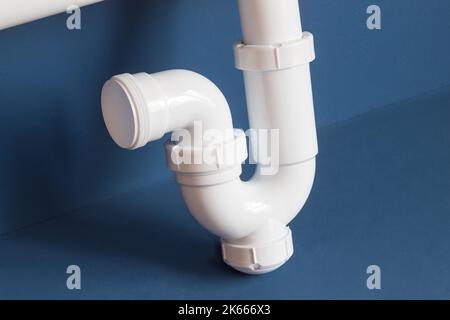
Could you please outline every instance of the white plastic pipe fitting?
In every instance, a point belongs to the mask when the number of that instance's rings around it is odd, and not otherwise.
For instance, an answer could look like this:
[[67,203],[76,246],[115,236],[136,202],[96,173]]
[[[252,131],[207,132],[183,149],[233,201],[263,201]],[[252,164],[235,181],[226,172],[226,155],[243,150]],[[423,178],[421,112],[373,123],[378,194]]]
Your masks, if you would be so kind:
[[114,141],[123,148],[132,149],[143,147],[148,143],[162,138],[165,134],[182,128],[193,130],[194,121],[202,122],[203,129],[211,129],[224,130],[233,128],[230,110],[226,100],[222,93],[211,81],[196,73],[184,70],[171,70],[150,75],[145,73],[140,73],[135,75],[123,74],[114,77],[105,84],[102,93],[102,110],[107,128]]
[[[272,163],[277,159],[278,170],[269,176],[263,173],[266,164],[259,163],[254,177],[248,183],[240,180],[241,164],[247,157],[246,139],[243,131],[234,131],[228,104],[220,91],[212,82],[193,72],[182,70],[168,71],[150,75],[144,74],[115,76],[105,84],[102,94],[102,110],[108,130],[115,142],[123,148],[134,149],[160,138],[166,133],[175,131],[175,135],[185,130],[194,136],[193,140],[169,141],[166,145],[167,160],[170,169],[174,172],[189,210],[199,223],[222,239],[222,251],[225,262],[241,272],[252,274],[263,274],[276,269],[285,263],[293,253],[292,232],[287,226],[302,208],[310,193],[315,175],[315,157],[318,153],[309,64],[315,58],[312,34],[302,33],[297,0],[239,0],[244,42],[235,45],[236,67],[244,71],[244,75],[250,124],[251,129],[279,130],[279,146],[268,156]],[[213,129],[222,134],[218,139],[208,140],[203,136],[197,138],[196,123],[201,123],[203,130]],[[196,158],[204,159],[206,152],[210,155],[209,162],[179,162],[180,158],[192,160]],[[258,149],[257,139],[251,136],[252,150]],[[234,154],[224,160],[223,154]]]
[[64,12],[70,7],[74,5],[80,7],[103,1],[105,0],[0,0],[0,30],[11,27],[56,14]]

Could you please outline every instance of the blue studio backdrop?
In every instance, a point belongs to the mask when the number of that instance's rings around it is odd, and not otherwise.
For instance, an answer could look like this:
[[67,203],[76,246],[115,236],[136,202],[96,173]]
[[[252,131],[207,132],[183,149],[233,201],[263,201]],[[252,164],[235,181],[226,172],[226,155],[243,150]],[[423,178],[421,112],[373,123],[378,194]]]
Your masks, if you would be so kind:
[[[174,68],[190,69],[205,75],[221,88],[231,107],[235,127],[248,128],[242,73],[234,68],[232,44],[242,37],[236,1],[222,0],[109,0],[82,9],[82,30],[66,29],[67,14],[62,14],[0,32],[0,246],[6,259],[9,246],[1,246],[1,239],[55,218],[83,211],[85,216],[69,223],[82,236],[96,242],[95,234],[126,237],[142,227],[142,234],[155,228],[164,230],[167,220],[143,220],[128,212],[145,211],[149,215],[167,215],[174,219],[188,219],[171,172],[166,168],[162,140],[132,152],[118,148],[109,137],[103,123],[100,106],[100,92],[105,81],[114,74],[142,72],[151,73]],[[421,115],[419,105],[428,104],[427,100],[401,104],[385,119],[375,110],[436,91],[430,98],[448,117],[448,87],[450,83],[450,0],[344,0],[302,0],[301,5],[303,28],[314,33],[317,57],[312,66],[312,77],[322,163],[347,163],[335,153],[352,151],[355,145],[364,150],[353,155],[360,160],[349,169],[356,177],[366,170],[391,168],[392,164],[381,160],[385,167],[359,168],[359,163],[369,159],[366,143],[371,142],[380,160],[410,138],[386,146],[387,134],[397,125],[388,126],[390,119],[397,119],[399,126],[407,126],[404,114]],[[327,270],[321,270],[327,275],[313,283],[305,278],[303,284],[310,294],[289,287],[275,296],[248,293],[246,297],[344,297],[360,291],[339,291],[339,285],[323,294],[318,288],[332,280]],[[222,282],[224,295],[197,291],[193,293],[184,286],[176,293],[161,284],[152,294],[136,289],[129,297],[235,297],[238,281]],[[321,204],[305,220],[335,209],[325,207],[325,202],[333,200],[335,182],[350,179],[337,169],[328,186],[322,185],[323,192],[314,192],[311,200]],[[377,3],[382,9],[382,29],[371,31],[366,27],[366,8]],[[111,207],[101,205],[108,201],[117,208],[116,221],[123,229],[113,227],[101,219],[93,217],[95,212],[108,213]],[[367,227],[368,221],[349,203],[345,203],[357,221],[349,225],[340,220],[334,221],[342,229],[359,228],[358,221]],[[425,280],[422,286],[439,298],[450,297],[450,281],[447,279],[437,290]],[[428,112],[420,116],[429,128],[436,126],[442,129],[431,141],[444,141],[445,120],[439,115],[439,124],[426,119]],[[23,290],[14,288],[3,273],[0,277],[10,289],[2,291],[0,280],[0,297],[22,297]],[[58,242],[58,235],[74,229],[49,228],[43,243]],[[342,134],[337,128],[356,118],[362,121],[350,128],[358,137]],[[203,236],[193,237],[193,249],[209,238],[200,227],[192,227],[188,234],[197,232]],[[114,245],[125,254],[124,259],[138,259],[144,255],[131,257],[126,242],[115,241]],[[321,224],[317,223],[309,232],[319,237],[310,241],[328,241],[330,236],[319,232]],[[156,231],[154,238],[133,238],[135,244],[141,241],[168,241],[160,231]],[[395,183],[374,190],[387,196],[398,191]],[[371,203],[371,209],[380,206],[369,198],[373,193],[360,194],[359,203]],[[399,159],[408,160],[415,151],[415,145],[406,143],[407,151]],[[409,285],[405,279],[392,296],[400,296]],[[417,170],[402,172],[402,179],[410,182]],[[364,116],[373,112],[382,125],[375,125]],[[170,277],[175,282],[181,280],[186,267]],[[339,190],[351,194],[359,183],[355,179],[352,186]],[[118,297],[105,292],[87,295],[91,297]],[[166,230],[180,236],[186,231],[181,227]],[[444,222],[436,218],[437,228],[448,227],[448,217]],[[306,261],[302,271],[314,270],[312,261]],[[50,289],[39,294],[44,297],[56,297]],[[448,258],[437,268],[449,276],[444,266],[449,262]],[[259,289],[270,288],[273,284],[266,279]],[[127,282],[130,286],[139,280],[132,274]],[[318,180],[327,173],[318,165]],[[177,261],[173,260],[159,266],[163,270]],[[116,250],[105,245],[100,247],[105,253]],[[152,199],[140,208],[139,199]],[[433,255],[447,256],[444,248]],[[125,290],[117,287],[115,292],[126,296]],[[448,191],[448,185],[442,182],[439,189]],[[189,260],[189,254],[182,253],[180,259]],[[419,143],[422,136],[410,135]],[[286,282],[291,275],[276,279]],[[433,176],[426,176],[427,181],[433,184]],[[337,240],[343,251],[350,250]],[[179,251],[190,251],[182,244]],[[381,179],[374,171],[372,179]],[[12,269],[3,263],[3,271]],[[319,258],[329,253],[317,252]],[[447,237],[437,241],[448,243]],[[389,170],[382,175],[389,179]],[[405,264],[398,264],[399,273]],[[115,264],[118,273],[123,268]],[[25,274],[28,269],[18,266]],[[406,132],[415,131],[412,125]],[[448,152],[441,159],[449,159]],[[57,263],[71,263],[69,259]],[[75,240],[64,245],[75,245]],[[386,242],[381,248],[390,248]],[[445,168],[441,176],[449,173]],[[213,245],[209,250],[217,252]]]

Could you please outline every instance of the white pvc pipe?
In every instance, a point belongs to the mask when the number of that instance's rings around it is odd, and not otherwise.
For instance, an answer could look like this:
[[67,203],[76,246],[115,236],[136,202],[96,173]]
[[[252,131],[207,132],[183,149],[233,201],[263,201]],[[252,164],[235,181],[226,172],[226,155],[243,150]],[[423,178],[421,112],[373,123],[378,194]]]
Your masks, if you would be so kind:
[[64,12],[71,6],[75,5],[79,7],[99,2],[104,0],[0,0],[0,30],[4,29],[56,14]]
[[227,183],[203,186],[181,185],[181,190],[187,205],[193,215],[207,230],[224,239],[236,241],[246,238],[263,226],[268,219],[285,226],[295,217],[302,208],[308,197],[314,180],[315,166],[315,158],[300,164],[281,167],[276,175],[268,176],[257,174],[248,182],[243,182],[237,177]]
[[[309,64],[305,64],[297,67],[267,72],[244,71],[248,113],[251,128],[261,129],[280,129],[280,164],[290,164],[300,162],[314,157],[317,153],[317,144],[310,71]],[[271,45],[290,42],[302,38],[302,32],[298,0],[239,0],[239,4],[244,43],[254,45]]]
[[300,38],[302,31],[301,23],[298,0],[283,0],[279,1],[269,0],[239,0],[239,7],[243,36],[243,43],[250,45],[271,45],[277,43],[289,42]]
[[[226,263],[245,273],[260,274],[276,269],[289,259],[293,252],[291,231],[286,225],[298,214],[309,196],[315,176],[315,157],[318,152],[309,64],[312,59],[311,46],[312,37],[302,34],[298,0],[239,0],[244,39],[237,55],[238,65],[243,66],[250,125],[254,129],[279,129],[279,171],[274,175],[263,175],[263,165],[259,164],[255,175],[248,183],[240,180],[242,153],[232,162],[221,163],[216,157],[212,165],[200,164],[177,165],[171,157],[176,149],[181,149],[184,154],[196,154],[200,151],[195,146],[171,143],[167,145],[169,166],[175,173],[190,212],[206,229],[222,238],[223,257]],[[105,85],[102,96],[102,109],[108,129],[116,142],[123,147],[133,149],[158,138],[171,131],[184,128],[191,129],[195,120],[201,120],[203,127],[225,131],[232,128],[229,108],[219,89],[208,80],[191,72],[177,70],[151,75],[144,74],[115,76]],[[218,145],[213,145],[214,155],[235,146],[241,147],[246,142],[237,136]]]
[[201,122],[204,130],[213,129],[224,130],[233,128],[231,113],[227,102],[221,91],[208,79],[196,73],[185,70],[171,70],[150,75],[145,73],[132,75],[126,74],[116,76],[104,84],[102,92],[102,111],[106,125],[111,136],[116,143],[123,148],[130,149],[140,148],[152,141],[160,139],[167,133],[184,128],[192,130],[195,121]]
[[[184,197],[190,211],[204,227],[224,239],[224,251],[233,252],[234,257],[229,257],[228,263],[239,270],[248,273],[263,273],[271,271],[280,266],[288,257],[282,255],[278,264],[262,266],[247,266],[248,261],[245,257],[245,250],[258,250],[276,256],[277,251],[263,246],[282,238],[286,228],[280,227],[289,224],[302,208],[310,194],[315,174],[315,157],[318,152],[309,63],[295,67],[267,72],[255,71],[244,71],[244,75],[250,126],[254,129],[280,129],[279,151],[280,171],[274,176],[260,175],[261,168],[257,169],[255,176],[247,184],[237,179],[221,185],[199,187],[181,186]],[[254,46],[270,46],[294,41],[302,38],[298,0],[239,0],[244,44]],[[253,149],[257,149],[256,140],[252,140]],[[266,230],[277,230],[270,233]]]
[[260,72],[244,71],[244,77],[246,92],[248,113],[251,128],[260,129],[279,129],[279,161],[281,165],[298,163],[313,158],[318,152],[310,73],[309,63],[295,68],[266,72]]

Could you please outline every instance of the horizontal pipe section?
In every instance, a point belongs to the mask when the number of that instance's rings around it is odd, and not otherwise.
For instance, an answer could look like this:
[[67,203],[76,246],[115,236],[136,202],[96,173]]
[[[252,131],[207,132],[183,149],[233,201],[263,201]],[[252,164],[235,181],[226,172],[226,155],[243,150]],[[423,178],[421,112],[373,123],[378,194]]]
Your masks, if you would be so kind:
[[100,2],[105,0],[0,0],[0,30],[1,30],[29,22],[60,13],[65,12],[70,6],[75,5],[80,7]]

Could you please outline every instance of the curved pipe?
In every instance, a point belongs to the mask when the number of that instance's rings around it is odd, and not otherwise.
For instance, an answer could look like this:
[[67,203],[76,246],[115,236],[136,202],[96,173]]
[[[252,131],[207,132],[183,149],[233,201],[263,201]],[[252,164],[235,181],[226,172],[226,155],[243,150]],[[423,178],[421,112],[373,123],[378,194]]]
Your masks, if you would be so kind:
[[[265,273],[276,269],[286,262],[293,253],[291,230],[286,226],[302,208],[310,193],[315,175],[315,157],[318,152],[309,65],[314,56],[311,35],[302,34],[297,0],[239,0],[244,39],[235,49],[237,66],[244,71],[245,84],[250,125],[252,129],[266,130],[265,135],[272,131],[279,131],[278,149],[273,149],[269,154],[270,163],[279,165],[278,173],[265,176],[263,164],[259,162],[255,176],[247,183],[240,180],[241,164],[247,155],[241,152],[232,162],[220,162],[217,154],[230,149],[242,150],[245,139],[238,135],[232,137],[226,134],[221,142],[208,144],[202,135],[199,147],[192,143],[167,143],[168,165],[174,171],[189,210],[199,223],[211,232],[222,238],[222,249],[225,262],[240,271],[253,274]],[[115,141],[124,148],[135,149],[162,137],[165,133],[187,129],[196,139],[195,122],[199,120],[205,130],[212,129],[225,132],[233,128],[228,104],[219,89],[211,82],[198,74],[183,70],[176,70],[153,74],[122,75],[114,77],[105,84],[102,95],[102,109],[108,130]],[[203,147],[211,145],[215,156],[212,164],[197,163],[177,164],[172,156],[176,150],[188,155],[203,154]],[[252,150],[258,149],[258,139],[251,135]]]
[[235,241],[246,237],[257,231],[268,219],[279,222],[283,226],[289,224],[302,208],[310,193],[313,184],[315,172],[315,159],[313,158],[305,162],[293,165],[282,166],[275,176],[265,176],[257,173],[250,181],[244,182],[237,178],[225,183],[199,187],[197,186],[181,185],[182,194],[190,211],[199,223],[212,233],[226,240],[231,240]]
[[[285,227],[301,210],[309,195],[314,180],[315,170],[315,158],[314,153],[295,163],[281,164],[276,175],[265,175],[261,173],[263,166],[259,165],[255,174],[249,182],[240,181],[240,161],[220,170],[208,172],[197,170],[182,172],[172,168],[176,173],[183,197],[190,211],[199,223],[212,233],[222,238],[226,247],[265,245],[286,237],[290,240],[290,231]],[[124,148],[135,149],[161,137],[167,133],[185,128],[192,132],[195,120],[201,122],[205,128],[227,131],[232,128],[230,113],[227,103],[219,89],[210,81],[196,73],[184,70],[173,70],[152,75],[144,74],[115,76],[105,84],[102,94],[102,110],[108,130],[115,141]],[[249,266],[232,264],[236,269],[248,273],[263,273],[273,270],[285,262],[293,252],[288,252],[288,256],[267,266],[251,264]],[[299,127],[298,134],[308,132]],[[219,176],[218,181],[206,179]],[[261,113],[268,104],[262,104]],[[278,113],[291,112],[287,109]]]
[[182,129],[193,131],[194,121],[202,122],[203,129],[211,129],[224,130],[233,128],[230,110],[227,102],[221,91],[208,79],[196,73],[185,70],[171,70],[150,75],[145,73],[133,75],[127,74],[118,75],[106,82],[102,91],[102,110],[106,126],[113,140],[120,146],[127,149],[136,149],[161,138],[167,133]]

